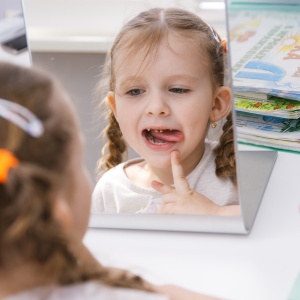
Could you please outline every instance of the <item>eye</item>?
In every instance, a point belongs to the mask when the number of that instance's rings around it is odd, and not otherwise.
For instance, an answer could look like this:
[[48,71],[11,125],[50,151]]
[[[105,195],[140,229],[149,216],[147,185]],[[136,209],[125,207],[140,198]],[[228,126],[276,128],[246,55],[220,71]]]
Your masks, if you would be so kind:
[[168,90],[170,91],[170,92],[178,94],[184,94],[189,92],[190,91],[189,89],[179,88],[172,88]]
[[141,89],[132,89],[127,92],[125,93],[132,96],[138,96],[144,93],[145,91]]

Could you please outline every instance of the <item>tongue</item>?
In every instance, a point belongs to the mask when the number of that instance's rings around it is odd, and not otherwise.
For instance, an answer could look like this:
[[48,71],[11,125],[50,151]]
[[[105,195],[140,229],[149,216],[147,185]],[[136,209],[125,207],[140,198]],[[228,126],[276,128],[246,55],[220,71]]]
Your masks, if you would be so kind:
[[181,131],[175,130],[169,131],[171,130],[165,130],[162,132],[157,132],[153,130],[151,130],[151,134],[153,137],[163,141],[170,142],[181,142],[179,141],[183,140],[183,134]]

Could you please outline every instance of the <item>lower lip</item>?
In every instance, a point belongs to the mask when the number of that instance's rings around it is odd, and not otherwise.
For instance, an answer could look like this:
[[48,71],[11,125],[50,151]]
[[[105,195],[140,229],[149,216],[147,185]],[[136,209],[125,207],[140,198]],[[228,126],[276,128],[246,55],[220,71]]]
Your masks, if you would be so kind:
[[177,142],[167,142],[163,144],[154,144],[149,141],[143,133],[143,139],[146,145],[151,149],[155,151],[166,151],[172,148],[176,143]]

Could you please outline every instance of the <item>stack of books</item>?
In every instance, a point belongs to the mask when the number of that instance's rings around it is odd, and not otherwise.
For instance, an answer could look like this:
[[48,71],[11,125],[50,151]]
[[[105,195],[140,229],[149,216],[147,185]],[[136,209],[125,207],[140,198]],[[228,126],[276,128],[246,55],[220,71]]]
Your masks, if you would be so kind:
[[300,5],[244,4],[231,3],[229,7],[229,15],[230,47],[236,118],[237,133],[238,141],[263,146],[300,152]]

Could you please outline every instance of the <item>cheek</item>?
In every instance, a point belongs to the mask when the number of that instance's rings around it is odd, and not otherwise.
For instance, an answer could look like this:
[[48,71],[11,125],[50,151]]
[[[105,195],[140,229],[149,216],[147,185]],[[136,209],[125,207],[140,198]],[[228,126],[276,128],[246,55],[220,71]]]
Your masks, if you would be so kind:
[[120,105],[117,107],[116,114],[116,119],[118,122],[121,129],[121,131],[126,132],[126,130],[136,128],[139,117],[139,110],[137,106],[127,105]]
[[208,105],[199,105],[199,103],[195,104],[197,105],[192,105],[192,104],[187,107],[182,107],[179,112],[180,113],[180,117],[183,121],[182,120],[182,124],[191,128],[199,128],[203,127],[206,128],[209,121],[211,111],[211,107]]

